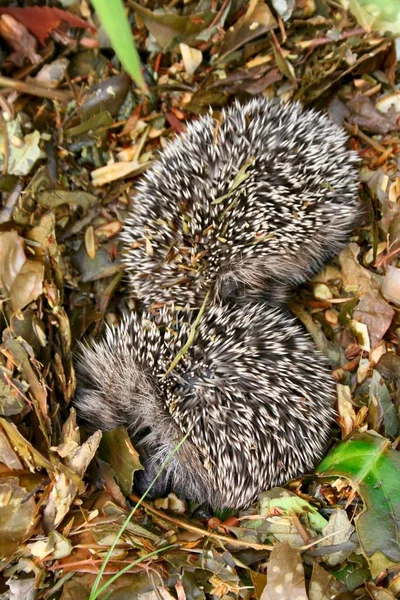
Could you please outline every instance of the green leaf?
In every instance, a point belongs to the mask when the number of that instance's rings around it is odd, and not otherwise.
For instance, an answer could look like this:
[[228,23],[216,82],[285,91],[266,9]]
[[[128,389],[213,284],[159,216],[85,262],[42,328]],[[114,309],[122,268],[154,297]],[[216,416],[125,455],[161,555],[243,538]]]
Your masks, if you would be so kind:
[[398,0],[340,0],[345,7],[349,7],[351,12],[357,20],[359,24],[367,30],[373,30],[388,31],[396,34],[400,34],[400,13]]
[[129,22],[127,18],[122,0],[93,0],[93,5],[115,51],[123,66],[139,87],[146,93],[147,87],[142,75],[140,59],[134,42],[132,33]]
[[340,476],[348,479],[364,501],[364,510],[355,520],[357,532],[363,552],[370,562],[372,557],[377,553],[381,553],[394,562],[400,562],[400,453],[390,448],[390,442],[374,432],[363,432],[354,435],[340,444],[322,461],[317,470],[318,474],[322,476]]

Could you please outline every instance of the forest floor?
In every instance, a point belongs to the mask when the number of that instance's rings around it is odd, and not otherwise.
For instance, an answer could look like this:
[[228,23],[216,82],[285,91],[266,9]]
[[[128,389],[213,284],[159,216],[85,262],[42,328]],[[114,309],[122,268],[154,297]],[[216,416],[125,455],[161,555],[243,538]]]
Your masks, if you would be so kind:
[[[13,600],[160,599],[362,599],[389,600],[400,596],[400,396],[399,392],[400,222],[400,142],[399,39],[369,31],[335,0],[302,0],[274,3],[281,14],[263,1],[170,2],[168,19],[162,4],[125,2],[150,93],[142,93],[124,73],[87,1],[77,1],[67,13],[67,1],[51,7],[20,3],[20,8],[0,8],[1,107],[0,120],[0,287],[2,292],[0,374],[0,598]],[[126,518],[139,499],[130,490],[139,459],[125,431],[88,436],[71,407],[76,385],[72,358],[80,340],[103,333],[105,324],[115,324],[128,303],[118,235],[134,198],[136,181],[167,142],[185,129],[185,122],[213,108],[219,111],[236,97],[243,100],[258,94],[302,103],[326,111],[349,132],[349,146],[360,154],[360,199],[366,210],[366,221],[340,256],[293,297],[292,308],[331,362],[337,385],[337,425],[332,434],[331,452],[315,472],[261,495],[259,502],[243,514],[216,514],[172,496],[156,502],[144,501]],[[106,590],[100,588],[118,574]]]

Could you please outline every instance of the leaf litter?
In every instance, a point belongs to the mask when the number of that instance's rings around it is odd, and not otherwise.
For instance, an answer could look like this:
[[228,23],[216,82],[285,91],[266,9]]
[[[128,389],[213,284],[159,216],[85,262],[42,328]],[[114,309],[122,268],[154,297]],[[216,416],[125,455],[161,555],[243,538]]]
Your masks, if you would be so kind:
[[[97,575],[111,547],[101,584],[126,569],[108,588],[109,598],[279,599],[297,597],[311,600],[400,597],[400,489],[398,439],[400,429],[399,360],[400,253],[399,234],[400,172],[398,167],[400,114],[398,21],[391,2],[307,0],[173,2],[166,5],[153,0],[147,4],[129,1],[125,5],[143,64],[148,95],[139,90],[124,73],[88,2],[60,3],[52,7],[13,6],[0,8],[0,36],[4,42],[1,87],[0,152],[0,277],[2,338],[0,349],[0,592],[7,599],[88,599]],[[135,471],[142,466],[125,430],[87,436],[69,405],[76,388],[73,361],[78,341],[101,333],[105,325],[118,323],[123,305],[134,306],[125,296],[118,234],[134,197],[136,181],[168,141],[185,129],[185,121],[228,104],[234,97],[245,98],[261,93],[324,109],[349,132],[350,146],[360,154],[360,194],[367,218],[338,259],[295,294],[291,307],[329,358],[338,384],[337,425],[333,432],[331,450],[314,473],[262,494],[257,504],[242,513],[214,515],[173,495],[152,503],[143,501],[114,544],[137,497],[130,489]]]

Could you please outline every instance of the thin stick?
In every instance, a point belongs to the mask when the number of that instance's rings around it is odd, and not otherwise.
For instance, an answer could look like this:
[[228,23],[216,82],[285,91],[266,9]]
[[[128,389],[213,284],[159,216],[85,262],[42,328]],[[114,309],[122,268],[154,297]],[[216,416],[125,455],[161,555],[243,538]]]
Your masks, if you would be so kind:
[[73,93],[69,91],[55,90],[46,89],[46,88],[32,84],[15,80],[4,76],[0,76],[0,87],[10,88],[19,92],[35,96],[41,97],[66,103],[74,98]]
[[[177,518],[170,515],[169,514],[155,508],[146,502],[144,500],[141,504],[145,509],[163,519],[191,532],[198,534],[202,537],[206,537],[218,541],[238,547],[246,547],[258,550],[272,550],[274,546],[255,543],[236,539],[223,535],[211,532],[201,528],[182,521]],[[139,497],[131,493],[130,497],[135,502]]]

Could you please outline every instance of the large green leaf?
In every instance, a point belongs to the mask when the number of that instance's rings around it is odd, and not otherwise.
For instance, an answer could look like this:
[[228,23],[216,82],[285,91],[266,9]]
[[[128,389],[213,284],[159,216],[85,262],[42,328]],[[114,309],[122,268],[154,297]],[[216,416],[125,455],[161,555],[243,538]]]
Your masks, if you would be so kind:
[[139,56],[134,41],[130,25],[126,15],[124,5],[122,0],[92,0],[93,5],[100,20],[110,40],[112,46],[126,71],[144,92],[147,88],[141,72],[141,65]]
[[400,562],[400,452],[391,448],[389,441],[374,432],[363,432],[354,435],[340,444],[322,461],[317,470],[318,474],[324,476],[340,476],[350,480],[353,488],[357,490],[364,503],[364,510],[356,519],[356,527],[362,549],[365,555],[369,560],[377,553],[381,553],[394,562]]

